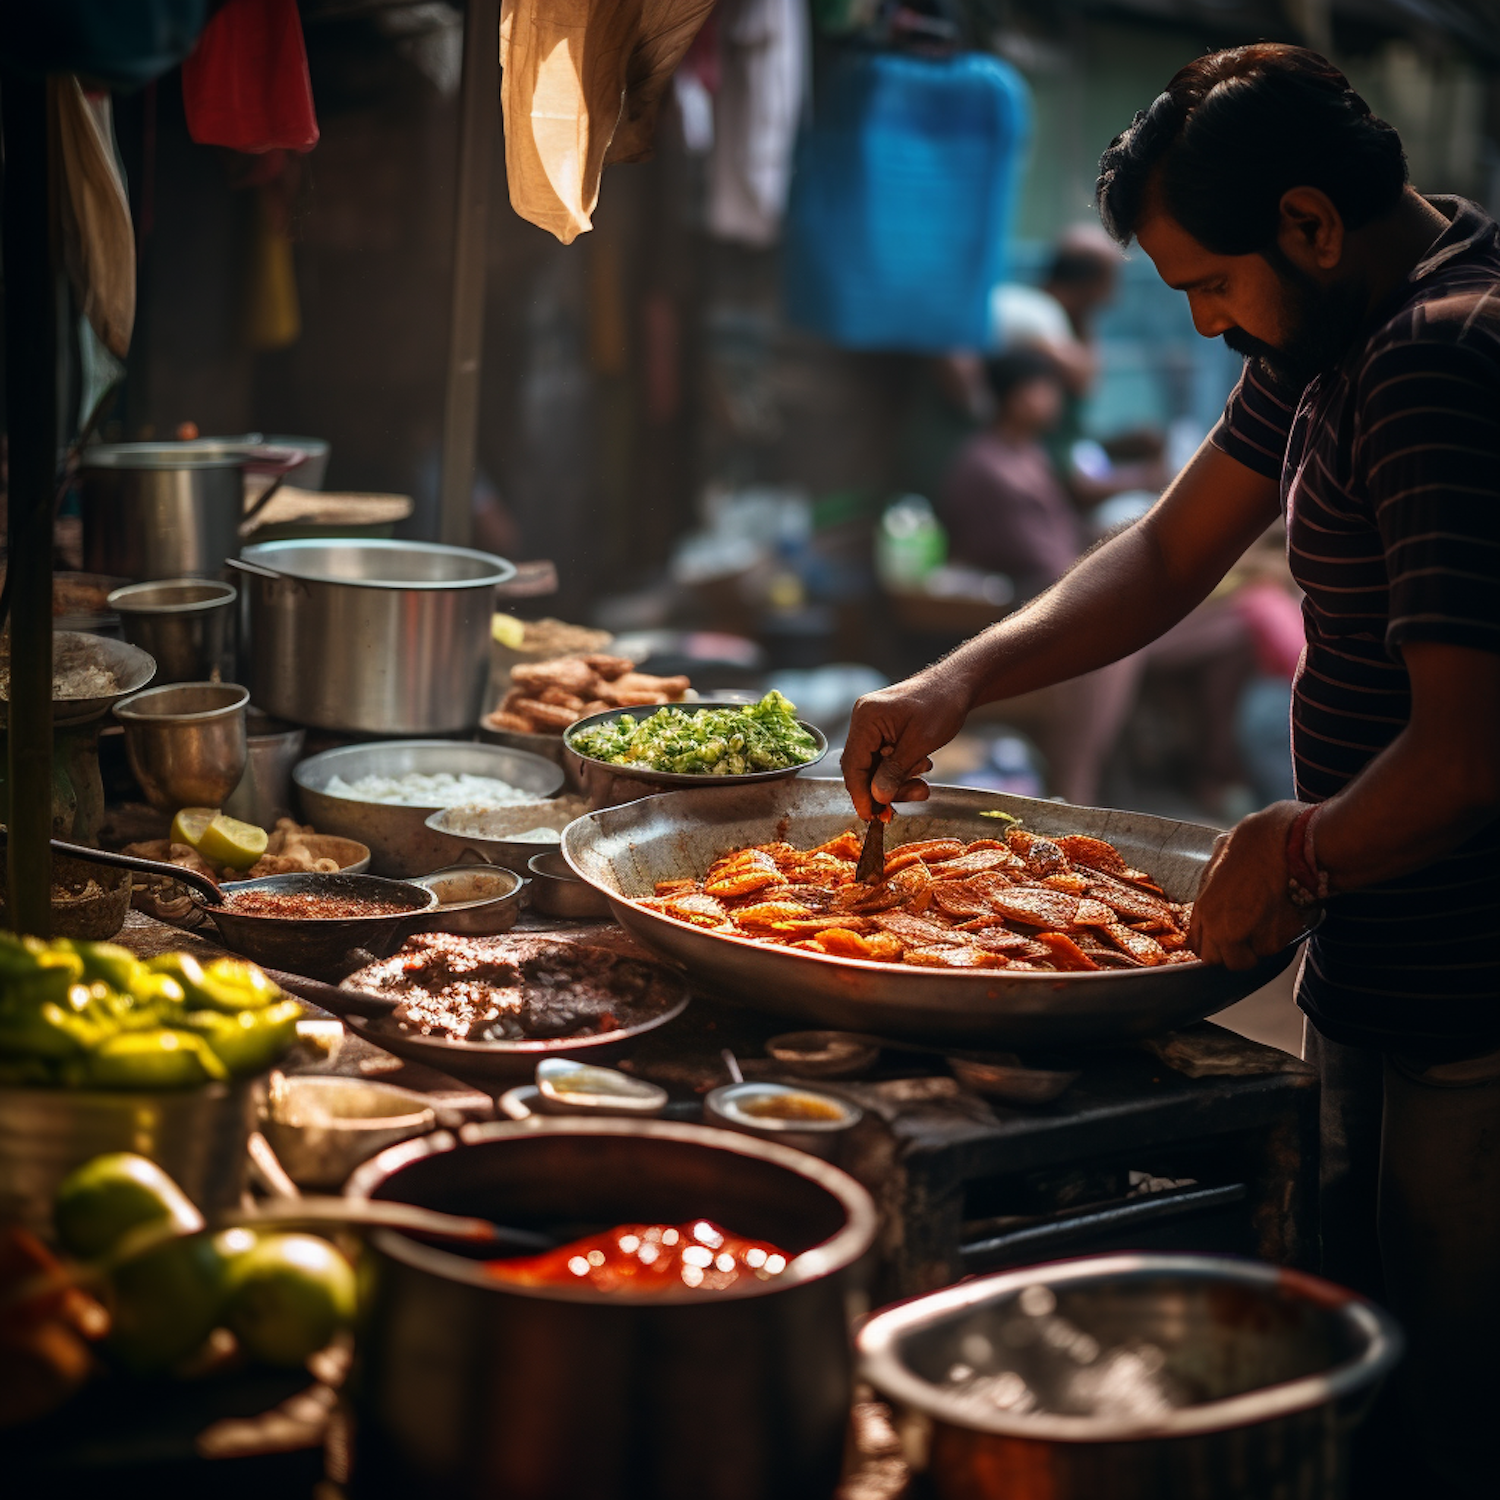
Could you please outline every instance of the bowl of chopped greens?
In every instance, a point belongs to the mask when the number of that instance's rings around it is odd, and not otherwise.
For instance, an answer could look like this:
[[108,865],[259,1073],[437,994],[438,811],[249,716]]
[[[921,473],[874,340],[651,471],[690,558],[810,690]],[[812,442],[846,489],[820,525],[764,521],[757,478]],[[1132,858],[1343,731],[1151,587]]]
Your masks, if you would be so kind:
[[827,751],[827,740],[817,728],[796,718],[795,705],[774,689],[754,704],[723,702],[675,703],[609,710],[581,719],[563,733],[565,752],[595,807],[644,795],[643,785],[660,788],[745,784],[789,778],[820,760]]

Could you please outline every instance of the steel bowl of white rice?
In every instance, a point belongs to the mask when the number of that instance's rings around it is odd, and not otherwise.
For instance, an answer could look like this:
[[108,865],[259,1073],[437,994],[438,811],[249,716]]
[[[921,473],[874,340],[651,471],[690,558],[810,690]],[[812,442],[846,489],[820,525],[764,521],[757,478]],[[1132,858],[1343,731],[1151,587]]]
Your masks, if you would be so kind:
[[565,794],[556,798],[500,807],[465,805],[443,808],[427,817],[425,827],[442,844],[451,865],[476,859],[524,872],[532,855],[560,848],[562,831],[575,818],[590,810],[586,797]]
[[372,873],[400,877],[424,875],[453,862],[448,841],[426,825],[430,814],[457,807],[497,810],[537,804],[553,797],[564,783],[561,767],[541,756],[500,746],[436,740],[405,740],[352,745],[321,753],[299,763],[292,772],[303,817],[321,831],[359,840],[370,848]]

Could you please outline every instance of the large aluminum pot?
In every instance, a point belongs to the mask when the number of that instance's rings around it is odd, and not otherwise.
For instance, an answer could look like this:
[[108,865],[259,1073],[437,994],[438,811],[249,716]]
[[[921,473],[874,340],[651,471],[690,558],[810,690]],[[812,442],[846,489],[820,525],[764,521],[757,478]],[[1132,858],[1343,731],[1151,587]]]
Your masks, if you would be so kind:
[[796,1257],[785,1275],[742,1291],[618,1298],[569,1287],[520,1289],[491,1279],[474,1259],[387,1231],[372,1236],[372,1294],[353,1377],[354,1497],[446,1500],[827,1500],[837,1483],[851,1397],[850,1316],[856,1269],[873,1240],[877,1212],[866,1191],[837,1168],[788,1148],[708,1128],[653,1120],[538,1119],[477,1125],[393,1147],[354,1174],[348,1193],[442,1208],[570,1237],[632,1222],[680,1223],[700,1218],[779,1245]]
[[1348,1492],[1350,1434],[1401,1353],[1402,1335],[1388,1315],[1337,1286],[1299,1272],[1230,1257],[1135,1253],[1086,1258],[980,1277],[885,1310],[866,1323],[858,1337],[862,1375],[910,1415],[906,1428],[939,1500],[1003,1500],[1022,1494],[1069,1500],[1337,1500]]
[[487,553],[429,543],[349,539],[280,541],[247,546],[237,564],[248,597],[252,693],[258,708],[292,722],[339,732],[393,735],[467,732],[478,718],[489,667],[490,633],[496,587],[514,577],[515,565]]
[[136,1151],[157,1162],[203,1211],[237,1208],[246,1184],[247,1141],[255,1126],[259,1080],[239,1080],[190,1090],[142,1092],[10,1087],[0,1088],[0,1223],[18,1223],[47,1240],[52,1239],[52,1205],[57,1187],[71,1170],[103,1152]]

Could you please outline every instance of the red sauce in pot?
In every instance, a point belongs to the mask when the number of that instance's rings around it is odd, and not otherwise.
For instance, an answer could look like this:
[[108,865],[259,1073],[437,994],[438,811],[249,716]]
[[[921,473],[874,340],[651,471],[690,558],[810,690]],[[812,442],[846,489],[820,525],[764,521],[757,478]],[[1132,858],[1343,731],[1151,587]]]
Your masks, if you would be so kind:
[[709,1292],[722,1291],[747,1281],[766,1282],[785,1272],[791,1257],[772,1244],[740,1237],[705,1219],[678,1225],[627,1224],[535,1256],[511,1258],[489,1262],[485,1269],[498,1280],[526,1286],[581,1286],[610,1294],[653,1295],[686,1289]]

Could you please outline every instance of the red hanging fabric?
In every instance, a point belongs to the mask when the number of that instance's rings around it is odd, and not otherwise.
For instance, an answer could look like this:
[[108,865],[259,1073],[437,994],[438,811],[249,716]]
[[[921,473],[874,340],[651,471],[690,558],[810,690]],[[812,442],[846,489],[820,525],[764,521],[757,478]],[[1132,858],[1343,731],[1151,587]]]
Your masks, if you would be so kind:
[[206,26],[195,49],[183,64],[183,94],[189,135],[196,142],[227,147],[243,153],[262,153],[279,149],[306,152],[319,140],[304,40],[295,0],[228,0]]

